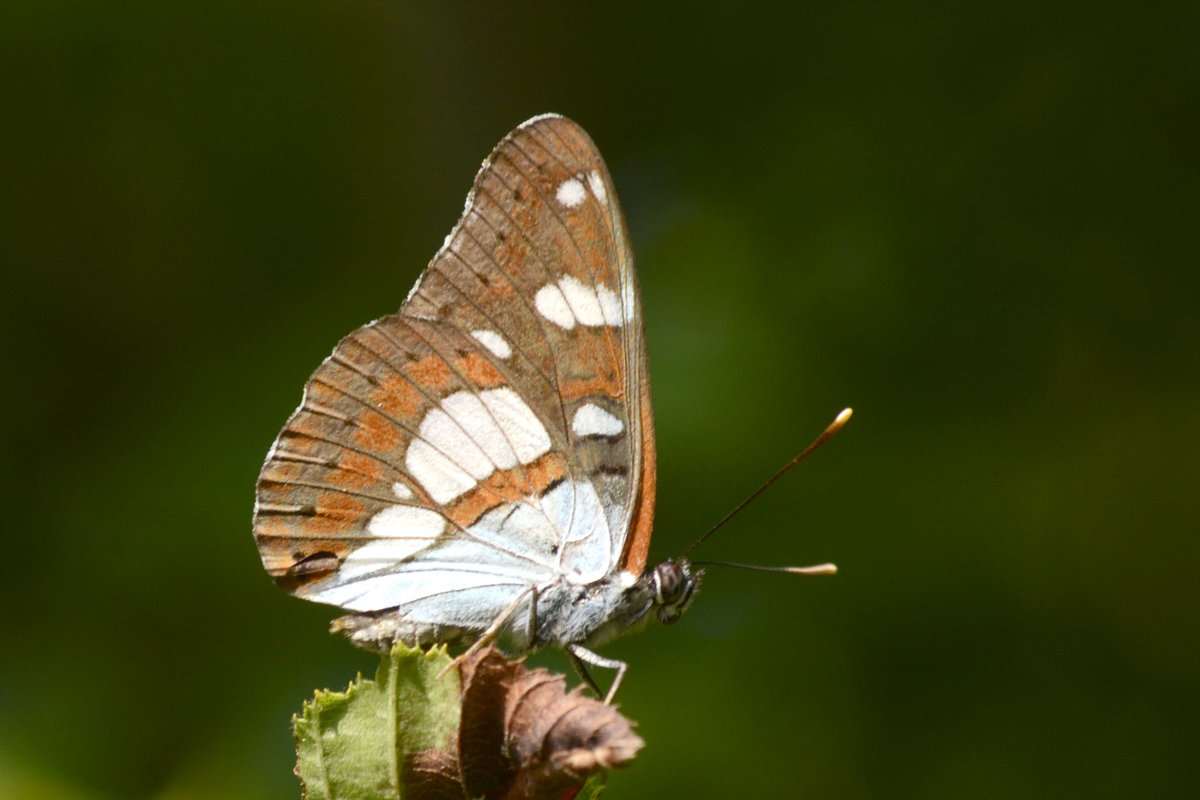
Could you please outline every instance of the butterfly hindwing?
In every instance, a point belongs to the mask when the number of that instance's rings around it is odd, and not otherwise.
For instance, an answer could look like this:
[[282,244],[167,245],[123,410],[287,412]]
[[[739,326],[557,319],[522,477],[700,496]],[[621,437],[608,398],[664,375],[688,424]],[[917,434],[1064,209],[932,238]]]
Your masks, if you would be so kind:
[[265,567],[282,585],[303,596],[361,612],[395,608],[403,615],[478,628],[525,590],[562,576],[583,582],[620,568],[641,571],[653,502],[653,443],[640,308],[632,258],[609,174],[588,135],[567,119],[547,115],[524,124],[500,143],[480,170],[461,219],[398,313],[362,327],[344,339],[310,379],[302,403],[279,436],[260,473],[254,529]]

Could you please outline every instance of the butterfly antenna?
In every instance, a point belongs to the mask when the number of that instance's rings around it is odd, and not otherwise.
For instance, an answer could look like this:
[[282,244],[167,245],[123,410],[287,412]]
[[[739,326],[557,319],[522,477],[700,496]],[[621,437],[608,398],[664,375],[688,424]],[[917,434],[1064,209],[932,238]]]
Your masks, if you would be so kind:
[[804,575],[830,575],[838,573],[836,564],[830,563],[804,567],[798,567],[786,566],[778,567],[755,565],[722,561],[698,560],[700,561],[688,561],[692,566],[722,566],[764,572],[771,572]]
[[[684,558],[689,560],[688,556],[702,543],[749,504],[756,499],[785,474],[826,442],[843,427],[853,413],[852,408],[845,408],[835,418],[806,448],[780,469],[755,491],[723,517],[685,551]],[[832,564],[820,565],[816,567],[757,567],[727,562],[702,562],[709,564],[739,567],[765,571],[788,572],[796,574],[831,574],[837,570]]]

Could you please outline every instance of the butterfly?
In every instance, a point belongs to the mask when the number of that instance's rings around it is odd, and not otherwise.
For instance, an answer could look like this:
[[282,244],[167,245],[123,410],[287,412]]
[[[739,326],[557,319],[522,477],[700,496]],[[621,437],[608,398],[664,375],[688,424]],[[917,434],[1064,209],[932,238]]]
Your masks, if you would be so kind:
[[563,648],[593,689],[587,666],[616,670],[605,701],[616,693],[628,666],[592,649],[655,618],[672,625],[691,604],[704,574],[684,558],[646,568],[655,503],[655,440],[641,298],[628,237],[612,179],[595,145],[581,127],[560,115],[541,115],[521,124],[498,144],[479,170],[460,219],[396,313],[379,319],[347,335],[308,380],[301,403],[270,448],[257,483],[253,530],[264,567],[277,583],[297,596],[347,610],[332,626],[361,647],[385,651],[394,642],[479,646],[500,635],[521,653],[552,645]]

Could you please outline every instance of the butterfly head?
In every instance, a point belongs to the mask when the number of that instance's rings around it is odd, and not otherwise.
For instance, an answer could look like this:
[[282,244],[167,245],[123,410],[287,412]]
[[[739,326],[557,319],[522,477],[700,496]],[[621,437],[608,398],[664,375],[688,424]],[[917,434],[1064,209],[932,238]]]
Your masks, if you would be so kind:
[[677,622],[684,612],[689,607],[704,576],[704,570],[692,570],[690,564],[685,560],[667,560],[654,568],[651,573],[655,604],[659,621],[668,626]]

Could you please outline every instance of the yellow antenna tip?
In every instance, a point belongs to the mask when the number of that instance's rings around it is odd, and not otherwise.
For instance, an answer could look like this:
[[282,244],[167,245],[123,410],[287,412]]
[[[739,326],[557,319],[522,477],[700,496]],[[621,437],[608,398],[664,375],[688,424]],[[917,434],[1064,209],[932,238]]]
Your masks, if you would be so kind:
[[838,571],[836,565],[831,563],[824,564],[806,567],[791,567],[786,569],[793,574],[816,575],[834,575]]

